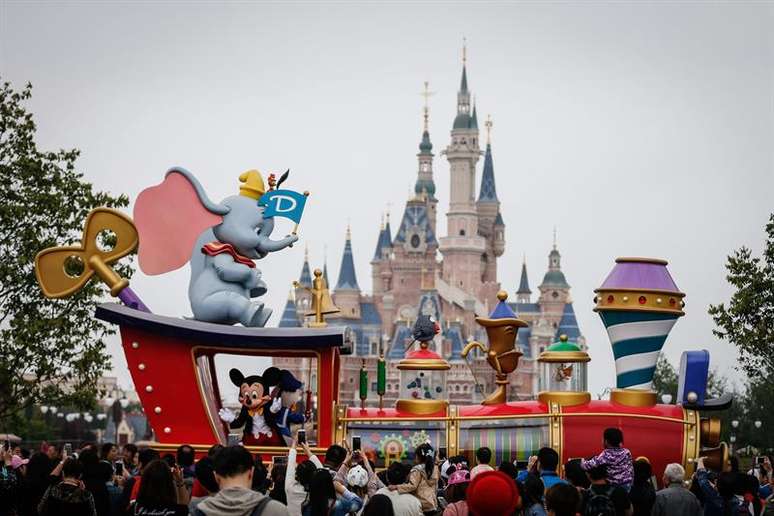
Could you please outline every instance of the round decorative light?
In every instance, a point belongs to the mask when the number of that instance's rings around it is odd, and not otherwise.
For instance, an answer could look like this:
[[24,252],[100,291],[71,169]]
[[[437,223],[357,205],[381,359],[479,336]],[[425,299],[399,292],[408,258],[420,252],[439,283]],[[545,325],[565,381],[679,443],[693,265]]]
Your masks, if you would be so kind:
[[661,397],[662,403],[667,404],[671,404],[673,397],[671,394],[663,394]]
[[687,394],[686,398],[689,403],[696,403],[697,399],[698,401],[698,396],[696,392],[695,392],[692,391]]
[[165,427],[164,429],[164,433],[168,433],[167,434],[171,433],[171,431],[172,431],[170,427]]
[[140,371],[144,371],[146,367],[144,363],[140,363],[139,365],[138,363],[138,368]]
[[622,300],[625,302],[628,302],[629,299],[628,296],[623,296]]
[[152,385],[147,385],[145,389],[146,391],[146,392],[150,393],[153,392],[153,388]]
[[133,349],[138,349],[139,347],[139,343],[135,341],[134,340],[131,345]]
[[162,410],[161,407],[157,406],[154,408],[154,412],[157,414],[160,414]]
[[657,304],[661,304],[662,302],[662,298],[657,298],[656,301]]

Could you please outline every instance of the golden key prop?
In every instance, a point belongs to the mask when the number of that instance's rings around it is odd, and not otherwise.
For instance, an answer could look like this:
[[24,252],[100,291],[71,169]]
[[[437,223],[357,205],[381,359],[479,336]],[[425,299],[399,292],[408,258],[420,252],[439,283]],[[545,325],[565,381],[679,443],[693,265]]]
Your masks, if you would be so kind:
[[[77,246],[56,247],[48,248],[38,253],[35,259],[35,271],[38,282],[45,296],[51,298],[61,298],[69,296],[82,288],[95,273],[109,288],[112,296],[118,296],[129,284],[128,280],[119,276],[109,265],[136,250],[139,240],[137,231],[131,219],[122,213],[112,209],[100,207],[91,211],[86,219],[81,245]],[[117,239],[111,249],[101,249],[98,240],[102,231],[112,232]]]

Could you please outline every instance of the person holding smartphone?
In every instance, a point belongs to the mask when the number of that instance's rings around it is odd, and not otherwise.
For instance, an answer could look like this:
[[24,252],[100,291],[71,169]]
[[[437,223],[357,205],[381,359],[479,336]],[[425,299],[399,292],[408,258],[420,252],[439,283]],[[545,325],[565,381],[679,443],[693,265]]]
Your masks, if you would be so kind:
[[[299,443],[298,434],[292,440],[288,451],[286,472],[285,475],[285,490],[287,505],[289,514],[302,514],[303,504],[307,501],[312,478],[318,469],[323,469],[323,466],[319,459],[314,455],[305,439],[303,443]],[[296,448],[298,444],[301,445],[307,457],[307,459],[297,464],[297,452]]]
[[363,453],[361,449],[361,441],[359,436],[353,436],[352,445],[351,449],[347,445],[347,454],[344,461],[337,472],[334,478],[334,486],[339,494],[346,488],[362,499],[365,503],[380,489],[385,487],[381,480],[376,476],[368,459]]
[[5,514],[16,514],[17,506],[21,496],[22,484],[22,480],[17,472],[12,466],[12,453],[10,447],[10,443],[7,441],[0,450],[0,515]]

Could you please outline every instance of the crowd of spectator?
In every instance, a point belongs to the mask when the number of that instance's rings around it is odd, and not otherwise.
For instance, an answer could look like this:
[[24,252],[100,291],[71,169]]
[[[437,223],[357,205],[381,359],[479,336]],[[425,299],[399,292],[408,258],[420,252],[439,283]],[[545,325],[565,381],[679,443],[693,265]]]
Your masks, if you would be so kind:
[[556,450],[543,448],[525,464],[507,461],[494,465],[490,448],[477,449],[473,465],[464,456],[441,457],[429,443],[415,448],[413,465],[395,461],[377,473],[371,454],[349,448],[347,443],[329,446],[321,462],[306,443],[292,442],[286,457],[279,457],[269,467],[242,446],[212,446],[204,457],[197,458],[192,446],[180,445],[175,455],[126,444],[120,451],[112,442],[101,445],[86,444],[76,451],[48,445],[33,453],[21,448],[0,448],[0,516],[261,516],[343,516],[350,515],[421,516],[426,515],[459,516],[622,516],[641,515],[664,516],[774,516],[774,482],[771,457],[757,457],[750,472],[740,472],[734,460],[731,471],[715,472],[706,467],[704,458],[700,458],[690,479],[680,463],[668,464],[661,474],[660,486],[647,458],[634,458],[624,446],[621,430],[611,428],[604,431],[602,451],[596,456],[560,464]]

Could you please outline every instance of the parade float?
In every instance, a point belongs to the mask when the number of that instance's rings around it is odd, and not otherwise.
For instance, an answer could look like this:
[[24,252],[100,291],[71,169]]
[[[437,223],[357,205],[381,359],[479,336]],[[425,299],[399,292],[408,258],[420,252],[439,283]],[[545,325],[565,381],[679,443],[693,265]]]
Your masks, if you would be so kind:
[[[162,183],[141,192],[136,201],[133,220],[118,211],[96,208],[86,221],[81,245],[42,250],[36,258],[36,276],[46,297],[59,298],[70,296],[96,275],[122,303],[103,303],[96,307],[96,318],[118,326],[129,370],[160,450],[171,450],[185,442],[201,452],[213,444],[240,441],[267,460],[285,454],[292,428],[304,428],[314,453],[322,453],[330,445],[360,435],[365,452],[371,450],[378,467],[412,457],[414,446],[428,441],[448,455],[472,455],[481,446],[491,447],[496,461],[526,459],[544,445],[557,450],[562,462],[599,453],[604,428],[617,427],[624,431],[626,445],[635,457],[647,457],[657,472],[671,462],[680,462],[690,471],[696,457],[707,456],[716,469],[727,466],[727,445],[720,442],[720,418],[700,414],[729,407],[731,397],[715,400],[705,399],[710,355],[705,351],[684,351],[680,371],[680,390],[676,404],[660,404],[651,386],[657,358],[674,323],[683,315],[684,297],[669,274],[666,260],[621,257],[596,292],[594,306],[611,338],[618,382],[606,400],[594,400],[585,388],[590,356],[564,337],[543,351],[538,359],[543,375],[537,400],[508,401],[508,377],[519,366],[518,330],[526,325],[507,303],[507,294],[500,291],[492,314],[475,320],[486,332],[486,342],[469,342],[462,353],[483,357],[494,371],[496,389],[480,402],[454,406],[446,400],[412,396],[409,386],[423,380],[427,389],[440,382],[450,364],[426,345],[438,330],[434,321],[417,318],[413,334],[416,344],[397,365],[405,388],[395,406],[366,407],[369,377],[361,371],[361,406],[347,406],[338,398],[340,355],[348,351],[347,328],[327,326],[324,315],[336,312],[323,276],[316,270],[309,315],[314,319],[304,328],[264,328],[271,311],[259,300],[268,288],[254,262],[292,245],[298,238],[295,231],[280,240],[271,240],[275,217],[287,217],[298,225],[308,194],[279,189],[287,173],[277,181],[271,174],[266,185],[257,170],[241,174],[239,194],[214,203],[190,171],[172,168]],[[193,319],[154,314],[110,264],[137,250],[140,269],[147,274],[160,274],[190,264],[189,296]],[[307,378],[295,378],[273,367],[260,371],[230,370],[231,385],[219,385],[215,357],[230,355],[304,360],[310,365]],[[221,406],[224,389],[238,389],[241,409],[238,415]],[[376,379],[378,395],[383,395],[386,363],[381,359]]]

